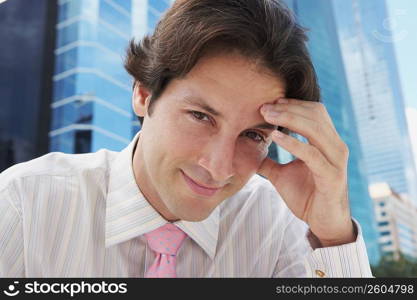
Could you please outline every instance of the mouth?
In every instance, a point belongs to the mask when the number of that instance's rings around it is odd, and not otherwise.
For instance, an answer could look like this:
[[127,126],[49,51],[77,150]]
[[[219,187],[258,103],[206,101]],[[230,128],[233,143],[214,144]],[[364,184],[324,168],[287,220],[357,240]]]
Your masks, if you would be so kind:
[[200,184],[199,184],[185,174],[185,172],[181,170],[181,172],[183,176],[185,181],[188,185],[192,191],[200,195],[207,196],[213,196],[217,191],[221,189],[222,188],[217,188],[207,187]]

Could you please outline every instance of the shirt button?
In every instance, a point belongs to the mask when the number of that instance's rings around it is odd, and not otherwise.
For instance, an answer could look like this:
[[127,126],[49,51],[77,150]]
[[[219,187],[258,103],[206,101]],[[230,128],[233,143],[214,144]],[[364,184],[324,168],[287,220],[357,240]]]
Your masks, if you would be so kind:
[[323,271],[319,270],[315,270],[316,275],[320,277],[325,277],[325,273]]

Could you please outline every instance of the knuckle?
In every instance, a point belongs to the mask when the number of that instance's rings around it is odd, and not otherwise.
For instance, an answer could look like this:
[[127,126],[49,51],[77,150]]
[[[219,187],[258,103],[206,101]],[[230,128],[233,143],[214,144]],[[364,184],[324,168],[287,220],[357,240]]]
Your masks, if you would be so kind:
[[345,182],[347,177],[346,172],[342,169],[336,169],[333,176],[332,175],[332,179],[333,177],[335,182]]
[[326,111],[326,109],[323,103],[321,102],[316,102],[317,104],[316,106],[317,110],[321,111],[322,112]]
[[340,152],[343,156],[343,157],[347,158],[349,155],[349,149],[346,143],[342,142],[340,148]]
[[315,116],[320,119],[323,119],[326,114],[327,116],[327,112],[326,108],[323,103],[317,102],[315,106],[314,112],[315,110]]
[[319,136],[321,134],[322,130],[322,125],[318,122],[313,122],[312,125],[312,129],[315,135]]
[[313,146],[310,146],[309,149],[309,156],[312,161],[314,161],[320,159],[321,154],[320,153],[318,149]]
[[294,121],[294,117],[291,113],[284,111],[285,112],[281,112],[281,120],[288,122],[292,122]]
[[312,115],[314,119],[314,120],[318,120],[322,121],[323,119],[322,113],[317,109],[313,109],[312,111]]

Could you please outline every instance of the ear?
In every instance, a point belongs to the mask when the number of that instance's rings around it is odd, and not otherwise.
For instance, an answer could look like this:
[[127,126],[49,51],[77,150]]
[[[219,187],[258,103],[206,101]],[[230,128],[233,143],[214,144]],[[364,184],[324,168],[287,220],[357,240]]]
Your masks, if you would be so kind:
[[151,95],[148,90],[143,85],[138,82],[135,85],[132,96],[132,106],[133,110],[137,116],[144,117],[147,113],[150,97]]

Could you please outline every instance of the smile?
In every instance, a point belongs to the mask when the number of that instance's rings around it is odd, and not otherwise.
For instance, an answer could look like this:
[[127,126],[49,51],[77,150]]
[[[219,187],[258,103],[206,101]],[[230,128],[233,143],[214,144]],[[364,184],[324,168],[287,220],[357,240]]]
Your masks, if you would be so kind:
[[191,190],[200,195],[209,196],[210,196],[214,195],[217,191],[221,189],[222,188],[211,188],[203,186],[197,183],[192,179],[188,176],[181,170],[181,172],[186,182],[190,188]]

